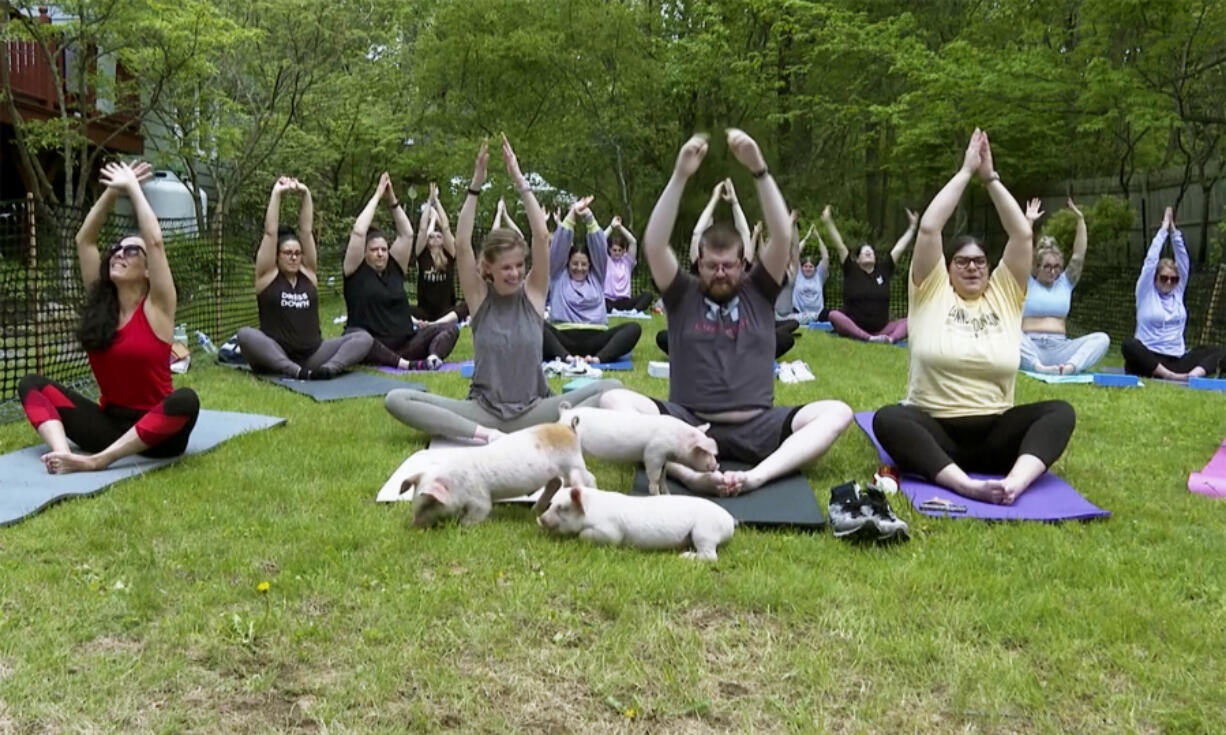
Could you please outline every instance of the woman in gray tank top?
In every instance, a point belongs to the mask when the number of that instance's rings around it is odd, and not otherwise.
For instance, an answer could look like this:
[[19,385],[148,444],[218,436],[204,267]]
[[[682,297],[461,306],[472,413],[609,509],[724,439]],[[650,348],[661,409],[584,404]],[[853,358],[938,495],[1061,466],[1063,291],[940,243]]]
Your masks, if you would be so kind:
[[[502,141],[503,156],[510,176],[526,210],[530,224],[533,268],[525,273],[526,242],[516,230],[493,228],[483,240],[480,263],[476,262],[471,242],[478,198],[486,177],[488,143],[482,144],[454,238],[445,211],[432,200],[448,251],[454,248],[461,289],[471,311],[475,362],[471,386],[466,401],[407,389],[390,391],[384,402],[389,412],[399,420],[433,436],[493,441],[506,432],[557,420],[562,396],[553,396],[541,368],[543,317],[549,284],[549,235],[546,218],[521,170],[505,134]],[[595,405],[603,391],[622,385],[618,380],[601,380],[565,395],[565,400],[574,405]]]

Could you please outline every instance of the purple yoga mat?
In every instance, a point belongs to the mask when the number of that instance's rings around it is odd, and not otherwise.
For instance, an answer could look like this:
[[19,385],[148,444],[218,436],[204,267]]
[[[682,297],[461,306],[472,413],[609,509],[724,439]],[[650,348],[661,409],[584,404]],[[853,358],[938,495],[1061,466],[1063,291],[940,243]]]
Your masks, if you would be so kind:
[[[992,520],[1026,520],[1047,521],[1080,520],[1109,517],[1111,513],[1092,504],[1060,477],[1047,471],[1012,505],[998,505],[964,497],[950,490],[912,475],[904,475],[900,488],[918,512],[933,517],[967,517]],[[877,449],[883,463],[894,465],[893,460],[880,445],[872,430],[873,412],[860,412],[855,415],[856,422]],[[920,510],[919,505],[933,498],[943,498],[968,508],[966,513]],[[994,476],[971,473],[972,478],[982,479]]]
[[449,362],[445,362],[436,370],[401,370],[395,367],[383,366],[378,366],[377,369],[383,372],[393,374],[426,374],[436,372],[453,372],[460,371],[465,363]]
[[1226,498],[1226,440],[1222,444],[1206,466],[1199,472],[1192,472],[1189,477],[1188,484],[1188,489],[1192,492],[1212,497]]

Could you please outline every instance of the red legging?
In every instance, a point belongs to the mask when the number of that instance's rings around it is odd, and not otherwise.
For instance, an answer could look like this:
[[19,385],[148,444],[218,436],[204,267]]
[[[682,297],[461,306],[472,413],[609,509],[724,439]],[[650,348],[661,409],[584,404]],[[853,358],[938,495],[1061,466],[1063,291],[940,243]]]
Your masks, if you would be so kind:
[[47,420],[62,421],[68,439],[87,452],[96,453],[106,449],[134,426],[141,441],[149,447],[141,455],[158,458],[177,456],[185,451],[189,436],[196,423],[200,408],[197,394],[189,388],[180,388],[167,395],[159,405],[147,411],[114,405],[104,408],[76,392],[39,375],[28,375],[19,382],[18,393],[28,419],[36,430]]

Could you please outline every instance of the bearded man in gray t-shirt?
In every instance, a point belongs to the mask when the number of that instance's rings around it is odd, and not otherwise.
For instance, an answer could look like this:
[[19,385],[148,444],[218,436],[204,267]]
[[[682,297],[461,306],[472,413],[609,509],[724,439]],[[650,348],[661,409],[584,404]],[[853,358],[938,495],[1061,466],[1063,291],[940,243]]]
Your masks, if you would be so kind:
[[752,172],[770,237],[753,268],[745,273],[743,240],[735,229],[718,223],[705,231],[700,240],[696,277],[682,271],[669,244],[683,190],[707,152],[707,138],[695,135],[682,147],[672,176],[653,211],[643,236],[645,253],[654,281],[662,294],[669,326],[670,384],[669,401],[659,401],[622,388],[604,393],[601,407],[650,414],[668,414],[695,426],[710,422],[709,434],[718,441],[719,457],[754,465],[748,472],[699,472],[671,462],[667,471],[693,490],[727,496],[751,491],[820,457],[852,422],[852,410],[838,400],[817,401],[798,407],[774,406],[774,305],[787,266],[792,225],[787,207],[756,142],[741,130],[728,129],[728,149]]

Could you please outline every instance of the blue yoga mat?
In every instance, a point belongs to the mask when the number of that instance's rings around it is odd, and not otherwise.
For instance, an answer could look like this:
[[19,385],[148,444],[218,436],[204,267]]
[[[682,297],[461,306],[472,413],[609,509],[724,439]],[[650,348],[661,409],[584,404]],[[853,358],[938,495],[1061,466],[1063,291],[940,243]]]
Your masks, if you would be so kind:
[[104,470],[60,475],[48,474],[39,457],[48,451],[46,445],[33,446],[0,456],[0,525],[12,524],[59,500],[75,496],[88,496],[100,492],[116,482],[172,463],[181,458],[207,451],[238,434],[265,429],[284,423],[285,419],[255,414],[202,410],[190,437],[186,453],[180,457],[161,459],[132,456],[121,459]]

